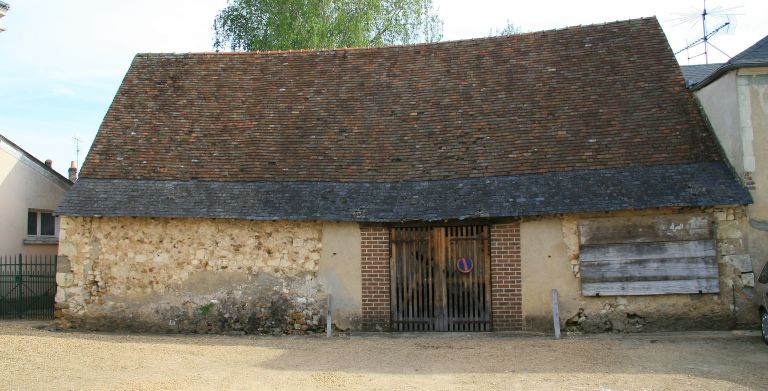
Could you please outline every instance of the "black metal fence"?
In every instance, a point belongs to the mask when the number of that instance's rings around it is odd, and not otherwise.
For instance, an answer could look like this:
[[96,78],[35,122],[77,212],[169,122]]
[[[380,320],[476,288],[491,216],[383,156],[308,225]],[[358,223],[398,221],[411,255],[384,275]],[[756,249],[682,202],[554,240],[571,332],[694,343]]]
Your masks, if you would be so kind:
[[40,320],[53,318],[54,310],[54,301],[56,290],[56,270],[57,260],[56,256],[28,255],[19,254],[6,256],[0,255],[0,319],[29,319]]

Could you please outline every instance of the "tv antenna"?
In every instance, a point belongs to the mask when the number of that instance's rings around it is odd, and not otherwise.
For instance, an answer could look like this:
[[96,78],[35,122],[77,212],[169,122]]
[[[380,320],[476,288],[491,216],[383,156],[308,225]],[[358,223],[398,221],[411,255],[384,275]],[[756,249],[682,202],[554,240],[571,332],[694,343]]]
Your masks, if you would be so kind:
[[[728,31],[734,26],[732,20],[736,14],[730,12],[740,7],[723,8],[719,6],[707,11],[706,0],[703,0],[703,6],[701,11],[696,10],[696,13],[681,14],[678,25],[685,24],[689,24],[694,27],[701,22],[702,36],[676,52],[675,55],[684,52],[688,53],[688,61],[700,56],[704,56],[706,64],[709,64],[709,51],[710,47],[716,50],[729,58],[731,57],[712,43],[711,38],[723,30]],[[703,45],[703,51],[692,55],[689,50],[700,45]],[[718,23],[717,26],[711,29],[708,28],[708,18],[713,19]]]
[[76,156],[76,162],[79,166],[79,159],[80,149],[79,144],[81,140],[76,136],[72,138],[75,142]]

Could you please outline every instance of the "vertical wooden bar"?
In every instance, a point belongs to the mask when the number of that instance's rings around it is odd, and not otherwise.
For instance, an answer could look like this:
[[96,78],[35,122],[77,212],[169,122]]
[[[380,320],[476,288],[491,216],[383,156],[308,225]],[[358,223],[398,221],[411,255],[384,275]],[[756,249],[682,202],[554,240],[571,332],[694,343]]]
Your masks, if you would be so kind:
[[454,254],[449,260],[449,266],[451,270],[457,298],[456,303],[456,309],[454,318],[456,331],[463,331],[464,325],[461,321],[464,317],[465,302],[463,282],[463,277],[456,267],[456,261],[463,256],[463,242],[461,239],[463,227],[455,227],[454,248]]
[[431,294],[432,296],[431,303],[432,329],[434,331],[438,330],[437,320],[439,314],[436,306],[437,288],[435,282],[437,270],[437,256],[436,245],[434,241],[434,228],[431,228],[430,233],[431,268]]
[[[402,256],[401,256],[403,249],[402,236],[402,232],[399,228],[394,230],[395,239],[397,243],[395,257],[397,278],[396,283],[396,303],[397,319],[401,322],[403,319],[402,306],[403,301],[402,294],[403,275],[402,268]],[[402,323],[397,323],[397,330],[402,332]]]
[[[402,244],[403,248],[402,253],[402,260],[401,258],[403,272],[402,275],[402,292],[401,303],[403,315],[403,321],[409,321],[408,306],[408,278],[409,280],[408,271],[408,262],[410,247],[409,239],[410,237],[407,228],[403,228],[401,232],[403,241]],[[403,330],[408,330],[408,323],[403,323]]]
[[413,252],[411,257],[412,265],[412,272],[411,287],[413,306],[413,319],[414,323],[412,323],[414,331],[419,331],[419,298],[418,285],[419,281],[418,270],[419,261],[418,252],[419,241],[418,240],[420,235],[419,228],[413,228]]
[[402,261],[403,263],[403,299],[402,303],[403,309],[403,320],[407,322],[403,324],[404,330],[409,330],[410,325],[407,321],[411,320],[409,310],[410,303],[409,296],[409,289],[408,291],[410,277],[409,272],[409,262],[411,247],[410,236],[410,232],[408,228],[403,228],[403,239],[404,252]]
[[[474,303],[473,290],[473,281],[472,279],[474,274],[471,272],[465,276],[466,295],[467,299],[466,319],[469,321],[466,328],[469,331],[474,331],[474,324],[470,321],[474,320],[472,312],[474,308],[473,301]],[[464,241],[465,255],[472,259],[473,262],[476,262],[476,257],[472,249],[473,239],[471,238],[472,226],[467,226],[465,229],[465,236]]]
[[493,319],[492,314],[492,309],[493,305],[491,297],[492,288],[491,281],[491,266],[493,259],[490,252],[492,233],[491,234],[492,226],[486,226],[486,232],[484,244],[484,255],[487,261],[485,267],[485,291],[486,311],[485,318],[489,321],[488,330],[492,331],[492,324]]
[[[422,318],[422,304],[421,267],[423,254],[422,253],[422,244],[421,240],[423,232],[423,228],[417,228],[417,242],[415,242],[416,253],[415,260],[416,261],[415,268],[415,275],[414,282],[415,280],[416,310],[416,319],[421,322]],[[420,323],[416,323],[417,331],[423,331],[422,326]]]
[[[469,276],[464,273],[459,272],[457,267],[457,277],[460,279],[462,295],[462,331],[470,331],[470,324],[467,322],[469,319],[470,298],[469,293],[470,293],[468,284],[469,282]],[[460,254],[458,254],[457,258],[463,258],[468,256],[468,246],[467,235],[468,227],[464,226],[460,228]],[[456,261],[454,259],[454,268],[455,264]]]
[[437,290],[436,293],[436,305],[439,321],[438,331],[447,331],[447,302],[446,279],[445,229],[442,227],[436,227],[434,230],[435,246],[436,252],[436,269],[435,282]]
[[453,270],[451,267],[451,261],[455,255],[456,250],[452,241],[453,227],[449,227],[445,229],[446,231],[446,236],[444,237],[446,250],[445,263],[445,272],[446,290],[447,298],[446,303],[448,311],[447,326],[449,331],[455,331],[456,324],[453,321],[456,316],[456,281],[453,277]]
[[488,247],[489,243],[488,240],[490,233],[489,226],[483,226],[483,240],[481,248],[483,253],[482,278],[481,283],[483,287],[483,303],[481,315],[484,321],[483,331],[490,331],[490,319],[489,315],[491,312],[491,302],[487,294],[491,291],[491,287],[488,284],[489,274],[487,271],[491,264],[491,260],[488,256]]
[[455,331],[455,325],[454,320],[456,316],[456,311],[457,307],[456,303],[457,299],[455,281],[452,268],[451,261],[455,256],[455,246],[452,240],[451,241],[454,228],[451,227],[446,228],[447,234],[445,238],[446,248],[445,266],[446,270],[446,283],[448,316],[447,321],[448,331]]
[[419,278],[418,274],[419,260],[419,242],[418,240],[420,235],[419,228],[415,228],[413,231],[414,238],[413,247],[413,253],[411,257],[412,263],[412,275],[411,286],[413,301],[413,321],[414,319],[413,328],[414,331],[420,331],[418,321],[420,317],[419,314]]
[[397,288],[397,280],[398,276],[397,269],[397,249],[398,247],[396,239],[395,228],[390,228],[389,236],[390,238],[390,293],[391,303],[390,307],[391,317],[390,315],[391,323],[391,330],[398,330],[399,324],[397,321],[399,321],[398,313],[397,309],[398,305]]
[[474,226],[467,226],[467,237],[466,244],[467,252],[472,260],[473,264],[473,268],[467,276],[468,298],[468,314],[467,316],[470,321],[468,324],[468,331],[477,331],[476,327],[474,311],[475,309],[475,302],[474,275],[475,277],[474,269],[474,265],[477,261],[477,257],[474,250]]
[[445,233],[442,237],[443,256],[442,262],[444,270],[443,273],[445,280],[444,280],[446,296],[445,307],[446,305],[446,317],[445,321],[446,331],[452,331],[452,319],[454,315],[454,302],[452,280],[450,273],[450,266],[447,260],[453,256],[452,251],[453,251],[449,235],[450,235],[450,228],[444,228]]
[[449,265],[454,283],[457,297],[456,304],[456,309],[454,319],[457,331],[464,331],[464,323],[462,321],[464,317],[465,303],[465,290],[463,284],[464,282],[461,274],[456,267],[456,263],[457,259],[463,256],[463,246],[462,235],[463,227],[454,227],[454,249],[455,250],[453,255],[449,260]]
[[413,228],[408,228],[408,237],[409,241],[408,246],[408,254],[405,259],[408,263],[408,313],[408,320],[411,321],[409,329],[413,332],[415,330],[413,321],[415,317],[414,304],[414,288],[413,290],[414,282],[414,258],[416,258],[415,249],[415,233]]
[[[417,273],[418,316],[420,322],[426,319],[424,308],[425,308],[424,297],[423,264],[424,266],[424,244],[423,240],[424,234],[424,228],[420,228],[418,234],[419,239],[418,244]],[[425,331],[425,325],[422,323],[418,323],[418,331]]]
[[476,295],[475,278],[477,273],[474,269],[478,261],[476,249],[476,243],[475,226],[470,226],[468,229],[468,234],[467,247],[473,263],[473,268],[468,275],[469,297],[469,310],[468,317],[471,322],[468,328],[472,331],[479,331],[478,326],[476,312]]
[[430,314],[429,316],[430,297],[428,288],[429,284],[429,273],[428,269],[429,265],[429,232],[428,228],[425,228],[422,233],[422,237],[423,241],[421,246],[422,252],[421,273],[422,271],[421,280],[422,302],[423,307],[422,310],[423,321],[424,319],[423,330],[427,331],[431,328],[429,326]]

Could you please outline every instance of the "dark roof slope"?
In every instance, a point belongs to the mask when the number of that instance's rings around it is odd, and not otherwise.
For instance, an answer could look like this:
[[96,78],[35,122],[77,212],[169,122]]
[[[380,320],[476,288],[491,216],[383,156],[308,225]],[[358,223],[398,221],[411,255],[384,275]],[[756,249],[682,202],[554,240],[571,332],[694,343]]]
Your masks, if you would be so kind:
[[730,59],[728,63],[736,65],[763,65],[768,64],[768,35],[756,43],[742,52]]
[[495,177],[423,181],[381,182],[259,181],[255,182],[167,181],[80,178],[74,186],[81,199],[68,199],[62,207],[65,214],[83,216],[126,216],[225,218],[264,220],[329,220],[383,222],[531,216],[574,212],[607,211],[661,207],[723,205],[751,202],[748,191],[739,185],[726,166],[720,162],[676,165],[642,166],[616,169],[586,170]]
[[698,83],[705,79],[708,76],[713,73],[719,68],[725,64],[723,63],[715,63],[713,64],[708,64],[686,65],[681,66],[681,70],[686,81],[687,85],[693,85]]
[[768,66],[768,35],[742,52],[733,57],[727,62],[710,73],[704,78],[691,87],[695,90],[702,88],[717,79],[723,74],[731,70],[744,67],[757,67]]
[[[612,178],[606,186],[621,187],[615,178],[636,178],[638,170],[721,161],[715,142],[698,113],[658,22],[654,18],[493,38],[396,47],[260,53],[147,54],[136,56],[103,122],[83,168],[75,193],[91,192],[105,204],[122,198],[97,180],[134,181],[135,193],[157,191],[147,183],[163,180],[165,185],[184,182],[219,189],[210,182],[241,183],[244,189],[256,185],[282,192],[321,191],[327,186],[343,192],[348,183],[370,184],[373,193],[356,201],[372,210],[409,210],[397,219],[461,218],[465,212],[435,213],[399,208],[403,197],[419,197],[418,193],[442,189],[427,184],[458,183],[479,191],[486,177],[509,184],[501,198],[532,199],[553,188],[524,186],[514,191],[521,178],[537,183],[551,177],[569,180],[546,182],[577,188],[587,184],[565,173],[592,171],[595,178]],[[129,203],[114,203],[118,211],[95,210],[73,194],[60,209],[65,214],[157,215]],[[489,205],[490,199],[469,198],[492,216],[531,214],[537,208]],[[298,218],[274,205],[255,215],[231,213],[246,218]],[[661,192],[644,195],[644,202],[627,200],[624,207],[645,207],[672,195]],[[390,214],[362,217],[338,212],[323,219],[381,220],[395,217]],[[174,201],[158,204],[164,215],[185,215]],[[204,216],[218,217],[214,210],[228,207],[214,202],[197,206]],[[741,189],[730,174],[720,169],[721,180]],[[401,189],[386,202],[378,198],[387,189]],[[744,197],[724,197],[721,204],[746,202]],[[295,195],[285,197],[299,207],[306,201]],[[677,179],[672,174],[657,179],[663,185]],[[252,201],[236,200],[235,211]],[[586,207],[568,203],[564,211]],[[179,193],[180,200],[189,199],[192,193]],[[254,201],[272,205],[274,201],[259,198]],[[303,213],[301,219],[320,215]],[[707,194],[724,190],[715,186]]]

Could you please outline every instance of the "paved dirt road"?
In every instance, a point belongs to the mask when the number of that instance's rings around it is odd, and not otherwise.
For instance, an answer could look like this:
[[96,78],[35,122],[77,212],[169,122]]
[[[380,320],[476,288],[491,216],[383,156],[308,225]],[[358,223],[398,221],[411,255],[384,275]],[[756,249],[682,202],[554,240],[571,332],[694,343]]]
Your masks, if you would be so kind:
[[40,323],[18,322],[0,322],[0,389],[30,389],[205,390],[219,389],[278,390],[507,390],[511,389],[532,390],[736,390],[768,388],[768,349],[757,336],[740,336],[729,333],[651,334],[631,337],[615,336],[580,337],[556,341],[549,338],[468,334],[394,335],[361,335],[337,337],[262,337],[125,335],[53,332],[34,328]]

